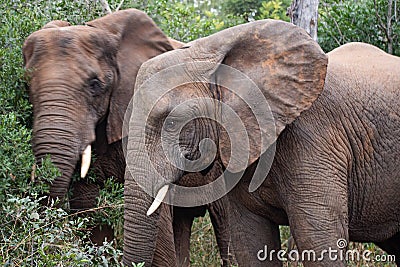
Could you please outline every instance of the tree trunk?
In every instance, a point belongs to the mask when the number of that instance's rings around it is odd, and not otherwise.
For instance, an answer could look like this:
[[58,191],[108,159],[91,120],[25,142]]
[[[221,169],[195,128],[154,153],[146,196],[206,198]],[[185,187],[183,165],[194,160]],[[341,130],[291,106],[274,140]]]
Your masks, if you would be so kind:
[[319,0],[293,0],[292,5],[288,8],[287,15],[291,17],[291,22],[296,25],[302,28],[317,42],[317,30],[318,12],[318,8]]

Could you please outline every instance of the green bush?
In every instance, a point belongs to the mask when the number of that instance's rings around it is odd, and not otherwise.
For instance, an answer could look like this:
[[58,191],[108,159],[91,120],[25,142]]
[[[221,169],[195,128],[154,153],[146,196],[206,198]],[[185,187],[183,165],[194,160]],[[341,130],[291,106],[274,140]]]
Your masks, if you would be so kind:
[[1,214],[5,221],[2,225],[1,233],[3,238],[1,245],[0,256],[0,263],[4,266],[55,266],[62,262],[63,266],[107,266],[105,263],[119,265],[121,252],[115,249],[112,243],[104,243],[103,246],[95,246],[82,240],[88,237],[80,230],[86,225],[89,219],[67,214],[63,209],[52,206],[46,208],[39,203],[40,199],[27,197],[21,198],[9,196],[7,201],[1,205],[5,214]]
[[188,42],[199,38],[204,37],[221,30],[238,24],[244,23],[245,21],[242,17],[231,15],[219,16],[214,12],[206,10],[200,10],[195,7],[193,3],[183,3],[178,0],[174,0],[170,1],[166,0],[154,0],[149,2],[148,0],[146,4],[127,6],[128,7],[134,7],[145,11],[168,36],[183,42]]
[[[388,22],[387,14],[388,10],[388,2],[385,0],[376,0],[376,7],[373,0],[362,0],[360,1],[328,1],[321,3],[319,12],[320,16],[320,20],[318,32],[318,41],[324,51],[329,51],[343,44],[350,42],[365,42],[376,46],[385,51],[390,52],[388,48],[389,42],[386,29]],[[392,33],[393,54],[400,56],[400,51],[398,44],[400,33],[400,25],[398,16],[400,15],[400,5],[392,7],[392,16],[390,20]]]
[[273,1],[265,1],[260,4],[262,4],[259,11],[259,16],[258,14],[257,19],[265,19],[267,18],[281,20],[286,21],[290,21],[290,18],[286,15],[287,9],[291,3],[286,0],[284,1],[271,0]]
[[254,19],[259,14],[261,5],[265,1],[259,0],[228,0],[223,2],[222,6],[222,10],[224,14],[231,14],[237,16],[243,16],[247,22],[248,21]]

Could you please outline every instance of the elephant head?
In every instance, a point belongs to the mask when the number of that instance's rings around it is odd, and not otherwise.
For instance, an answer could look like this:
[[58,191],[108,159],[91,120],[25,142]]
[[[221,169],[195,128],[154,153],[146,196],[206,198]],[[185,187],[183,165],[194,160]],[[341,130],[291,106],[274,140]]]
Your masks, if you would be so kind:
[[[180,199],[175,190],[169,190],[171,183],[178,182],[185,173],[198,171],[207,172],[215,161],[220,161],[226,169],[232,173],[241,172],[258,159],[275,141],[284,128],[298,117],[302,111],[309,109],[323,89],[327,63],[327,57],[316,43],[301,29],[289,23],[271,20],[263,20],[234,27],[192,42],[183,48],[160,55],[144,63],[139,71],[135,87],[132,112],[137,119],[130,122],[127,149],[127,166],[125,188],[125,210],[124,263],[145,261],[148,259],[138,257],[142,251],[154,252],[154,235],[157,231],[159,212],[157,208],[162,200]],[[267,112],[258,114],[258,107],[264,107]],[[234,151],[238,153],[235,157],[231,155]],[[198,197],[192,193],[191,198]]]
[[90,164],[91,145],[96,140],[106,146],[122,139],[122,127],[125,111],[132,95],[137,72],[142,63],[159,54],[173,49],[169,40],[146,14],[134,9],[127,9],[89,22],[84,26],[71,26],[66,21],[52,21],[39,30],[31,34],[26,40],[23,47],[24,64],[28,74],[30,99],[33,105],[33,113],[34,119],[32,144],[35,157],[39,164],[45,155],[50,155],[52,161],[62,174],[52,182],[50,189],[50,198],[64,198],[76,166],[82,156],[81,177],[85,176]]

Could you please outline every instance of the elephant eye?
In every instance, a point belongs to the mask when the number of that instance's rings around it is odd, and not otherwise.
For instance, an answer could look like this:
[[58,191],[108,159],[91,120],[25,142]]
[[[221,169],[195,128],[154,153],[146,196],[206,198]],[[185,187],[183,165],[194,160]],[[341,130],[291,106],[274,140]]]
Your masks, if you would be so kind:
[[177,121],[171,118],[167,118],[164,123],[165,130],[169,131],[173,131],[177,125]]
[[89,86],[91,90],[93,93],[97,93],[101,92],[102,88],[102,83],[98,78],[94,78],[89,81]]

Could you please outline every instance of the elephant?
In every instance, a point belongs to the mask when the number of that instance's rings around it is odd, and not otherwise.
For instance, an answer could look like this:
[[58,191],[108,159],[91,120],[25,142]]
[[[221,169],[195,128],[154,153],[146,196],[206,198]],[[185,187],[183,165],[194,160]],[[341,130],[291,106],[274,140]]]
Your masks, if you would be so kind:
[[[400,91],[400,58],[385,53],[372,45],[360,43],[347,44],[327,54],[299,27],[282,21],[261,20],[233,27],[190,43],[185,47],[159,55],[143,64],[138,73],[132,105],[132,112],[137,118],[130,118],[127,146],[127,163],[125,191],[124,263],[135,261],[136,247],[156,226],[161,212],[157,208],[161,202],[176,203],[186,196],[180,188],[175,186],[185,173],[195,170],[205,171],[217,162],[222,166],[222,172],[214,177],[214,181],[224,181],[229,210],[228,215],[233,250],[239,266],[282,266],[279,225],[289,225],[300,254],[313,252],[319,258],[303,258],[304,266],[346,266],[345,252],[349,241],[373,242],[395,256],[398,266],[400,257],[400,187],[399,140],[400,111],[398,103]],[[336,250],[336,258],[327,258],[329,249]],[[204,197],[210,198],[209,191],[189,191],[204,193]],[[140,207],[132,202],[142,198]],[[155,244],[146,242],[149,251]],[[186,205],[188,198],[178,203]],[[193,194],[189,197],[196,198],[199,193]]]
[[[89,167],[92,145],[98,157],[95,163],[102,174],[107,177],[113,175],[121,181],[123,180],[124,160],[118,153],[121,149],[123,116],[128,102],[125,100],[133,94],[133,85],[140,65],[149,58],[173,49],[167,38],[145,13],[134,10],[123,11],[88,22],[86,26],[71,26],[66,21],[52,21],[45,25],[42,29],[31,34],[26,40],[23,47],[24,62],[29,81],[29,93],[33,108],[34,117],[32,147],[37,163],[48,153],[52,161],[63,174],[53,181],[50,187],[50,197],[63,199],[67,192],[72,176],[82,155],[81,177],[85,177]],[[80,207],[93,206],[93,202],[75,199],[71,203],[72,207]],[[78,198],[87,196],[81,194]]]
[[[147,60],[160,54],[182,46],[181,42],[168,38],[144,12],[134,9],[120,11],[89,22],[84,26],[71,26],[68,22],[59,20],[50,22],[41,29],[31,34],[26,40],[23,47],[24,63],[29,82],[29,95],[33,108],[33,130],[32,147],[37,163],[41,165],[41,159],[46,155],[50,155],[53,163],[61,172],[61,176],[56,178],[50,185],[49,199],[64,199],[70,185],[73,173],[79,170],[80,164],[81,177],[85,177],[90,166],[92,146],[97,158],[92,167],[96,175],[97,181],[90,183],[83,180],[72,183],[72,196],[69,201],[70,210],[83,210],[95,207],[97,195],[106,178],[113,176],[120,183],[124,182],[125,162],[122,145],[123,135],[122,131],[124,115],[132,94],[137,72],[141,64]],[[163,232],[156,241],[159,248],[155,253],[155,262],[175,262],[188,257],[189,253],[189,236],[183,233],[189,233],[194,216],[204,215],[206,210],[220,212],[219,203],[194,209],[172,211],[166,206],[162,228]],[[101,234],[99,227],[93,230],[92,241],[102,244],[104,237],[112,240],[113,230],[103,224]],[[214,224],[222,254],[229,245],[226,226]],[[172,235],[174,225],[182,230],[181,234]],[[176,249],[165,244],[179,244]]]

